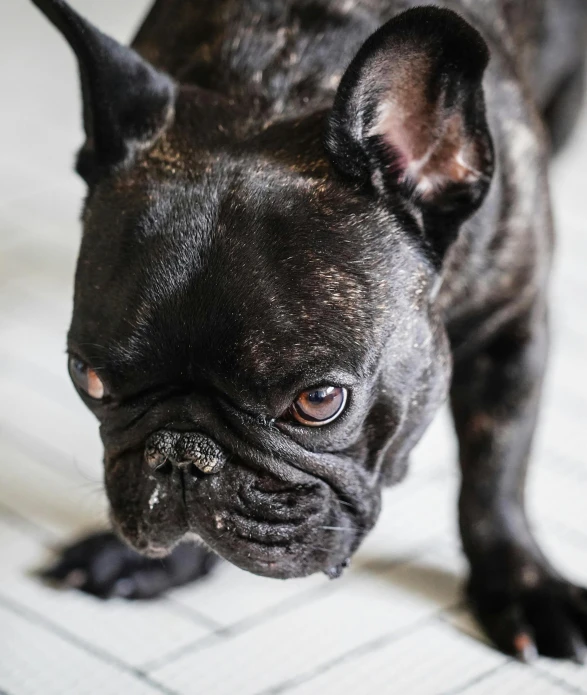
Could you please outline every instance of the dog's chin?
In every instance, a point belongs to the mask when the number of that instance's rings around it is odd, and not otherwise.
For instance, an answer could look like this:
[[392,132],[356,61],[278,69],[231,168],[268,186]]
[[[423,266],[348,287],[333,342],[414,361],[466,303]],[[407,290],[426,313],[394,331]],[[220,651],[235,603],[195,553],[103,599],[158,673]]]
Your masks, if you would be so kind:
[[315,535],[305,542],[302,538],[286,545],[272,546],[239,538],[212,539],[206,544],[219,555],[239,568],[257,575],[277,579],[286,579],[303,577],[322,572],[334,577],[339,573],[337,569],[347,565],[350,552],[351,543],[342,542],[341,547],[328,548],[326,538],[317,543]]
[[204,477],[173,472],[159,476],[149,475],[140,461],[130,453],[115,460],[111,459],[107,467],[106,486],[111,505],[111,519],[120,536],[139,553],[152,558],[165,557],[181,541],[197,539],[221,557],[245,570],[259,575],[281,579],[306,576],[319,572],[335,576],[356,548],[360,539],[350,502],[341,503],[333,489],[323,481],[308,475],[294,472],[288,480],[260,470],[254,470],[243,463],[230,465],[217,474]]
[[118,533],[127,544],[145,557],[159,559],[167,557],[179,543],[190,542],[202,544],[230,563],[244,570],[260,576],[278,579],[286,579],[303,577],[322,572],[331,577],[338,576],[347,565],[352,551],[353,539],[349,533],[348,539],[339,539],[338,547],[328,548],[329,539],[322,539],[319,545],[314,538],[309,538],[306,543],[302,538],[290,544],[272,546],[235,536],[209,538],[205,542],[199,533],[191,531],[164,544],[159,540],[153,540],[143,536],[139,538],[129,535],[116,523]]
[[353,518],[340,503],[330,486],[321,480],[306,476],[287,481],[241,466],[234,466],[209,481],[207,485],[186,485],[185,492],[186,511],[190,532],[196,535],[216,553],[238,567],[259,575],[282,579],[307,576],[319,572],[329,572],[346,561],[355,546],[356,530]]
[[154,523],[152,518],[148,521],[141,517],[135,518],[125,513],[123,521],[111,512],[112,522],[120,537],[131,547],[144,556],[152,558],[165,558],[181,542],[200,543],[237,567],[260,576],[281,579],[303,577],[322,572],[331,577],[338,576],[346,565],[358,542],[351,518],[341,514],[336,509],[328,510],[317,519],[312,519],[300,524],[281,524],[270,521],[247,518],[231,509],[218,507],[216,513],[208,514],[200,508],[190,515],[189,531],[181,523]]

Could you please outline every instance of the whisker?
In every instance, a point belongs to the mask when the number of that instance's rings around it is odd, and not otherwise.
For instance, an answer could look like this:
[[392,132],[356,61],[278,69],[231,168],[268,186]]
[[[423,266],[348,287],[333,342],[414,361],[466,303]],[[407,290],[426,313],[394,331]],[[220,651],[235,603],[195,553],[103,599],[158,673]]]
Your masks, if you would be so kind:
[[307,547],[313,550],[318,550],[323,551],[329,553],[331,552],[332,548],[329,548],[317,545],[312,544],[308,544]]
[[353,505],[341,499],[338,499],[338,502],[340,505],[348,507],[352,509],[353,507]]

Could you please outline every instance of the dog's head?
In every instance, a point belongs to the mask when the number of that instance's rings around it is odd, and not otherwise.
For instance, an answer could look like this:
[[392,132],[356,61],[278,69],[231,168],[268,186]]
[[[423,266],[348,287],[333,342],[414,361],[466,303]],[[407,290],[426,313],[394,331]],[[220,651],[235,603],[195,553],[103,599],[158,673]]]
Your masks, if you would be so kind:
[[58,0],[35,0],[67,38],[80,61],[87,140],[79,155],[78,169],[89,184],[69,341],[71,375],[82,398],[100,420],[105,452],[105,477],[114,523],[128,543],[151,556],[167,552],[183,538],[196,535],[221,555],[249,571],[281,578],[337,570],[357,547],[378,516],[381,486],[401,476],[409,453],[445,397],[450,374],[450,353],[441,318],[434,307],[443,258],[463,223],[481,205],[492,174],[492,148],[486,122],[481,80],[489,55],[479,34],[454,13],[431,7],[409,11],[392,20],[365,43],[342,79],[332,108],[291,121],[277,121],[255,130],[240,105],[214,92],[176,84],[136,54],[103,35]]

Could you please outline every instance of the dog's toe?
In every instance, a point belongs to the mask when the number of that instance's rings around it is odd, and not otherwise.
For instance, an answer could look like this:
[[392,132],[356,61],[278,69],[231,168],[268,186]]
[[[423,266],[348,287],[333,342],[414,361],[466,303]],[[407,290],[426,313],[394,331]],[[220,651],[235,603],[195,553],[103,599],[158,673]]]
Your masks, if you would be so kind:
[[532,662],[538,655],[584,663],[587,656],[587,591],[564,581],[551,580],[534,589],[519,589],[509,592],[494,592],[469,587],[469,596],[474,612],[489,636],[499,649],[526,662]]

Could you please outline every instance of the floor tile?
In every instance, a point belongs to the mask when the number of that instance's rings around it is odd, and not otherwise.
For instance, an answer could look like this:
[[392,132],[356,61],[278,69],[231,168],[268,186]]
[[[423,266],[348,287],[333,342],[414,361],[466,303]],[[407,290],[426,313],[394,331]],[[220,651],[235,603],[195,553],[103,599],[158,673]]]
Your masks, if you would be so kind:
[[60,591],[44,585],[31,573],[39,568],[51,557],[46,549],[40,544],[0,519],[0,545],[11,562],[0,565],[0,599],[7,605],[19,608],[53,626],[73,641],[104,654],[129,666],[138,667],[203,637],[212,640],[210,627],[197,621],[190,615],[182,615],[160,602],[134,603],[122,600],[103,601],[74,591]]
[[212,581],[179,589],[172,593],[172,600],[181,605],[192,608],[225,627],[237,626],[270,613],[291,604],[295,604],[296,600],[303,601],[303,596],[324,586],[327,582],[326,578],[320,575],[308,578],[284,581],[259,577],[243,571],[227,563],[222,563],[215,573]]
[[395,692],[410,695],[435,695],[457,689],[503,664],[507,658],[457,633],[445,625],[434,623],[422,627],[401,638],[374,645],[371,650],[359,655],[352,655],[333,667],[298,686],[286,683],[282,691],[292,695],[320,695],[324,693],[359,693],[363,695],[380,695],[387,692]]
[[161,689],[146,682],[125,668],[120,668],[96,656],[47,627],[29,619],[27,613],[21,614],[8,609],[0,603],[0,651],[2,655],[0,662],[0,688],[12,695],[117,695],[161,695]]
[[0,502],[4,507],[25,518],[49,533],[48,537],[65,541],[70,540],[84,530],[107,526],[106,502],[105,495],[100,477],[89,478],[78,469],[72,468],[68,470],[49,465],[45,460],[40,462],[29,452],[24,451],[0,431],[0,448],[4,465],[0,465]]
[[[268,619],[262,623],[210,646],[201,646],[149,672],[155,680],[181,693],[189,694],[196,673],[200,689],[210,695],[221,695],[237,692],[246,695],[277,687],[281,683],[300,675],[308,674],[358,648],[382,637],[398,633],[439,612],[442,608],[453,604],[458,597],[455,581],[440,581],[420,576],[420,587],[416,581],[417,571],[402,566],[359,572],[332,583],[330,591],[319,597],[292,607],[288,612]],[[230,674],[221,668],[226,663],[233,665]],[[223,679],[218,678],[219,671],[223,671]]]
[[458,695],[508,695],[570,695],[574,692],[567,688],[564,684],[560,684],[550,678],[544,676],[536,670],[526,666],[512,663],[475,683],[463,690],[458,690]]

